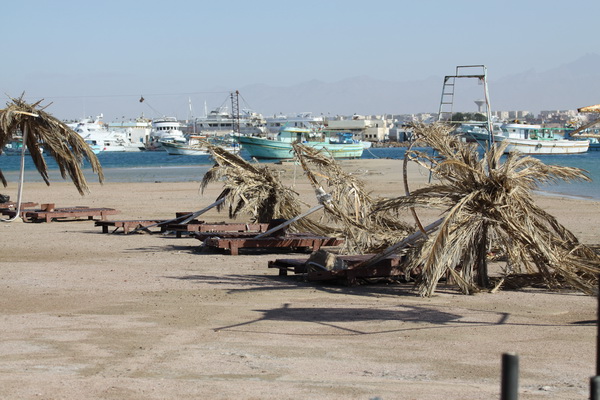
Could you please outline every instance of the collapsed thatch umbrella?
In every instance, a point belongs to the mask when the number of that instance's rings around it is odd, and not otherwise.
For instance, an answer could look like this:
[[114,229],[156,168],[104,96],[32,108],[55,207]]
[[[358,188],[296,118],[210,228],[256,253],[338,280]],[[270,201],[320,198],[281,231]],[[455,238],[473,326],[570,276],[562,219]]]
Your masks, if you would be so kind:
[[[210,152],[215,164],[204,176],[201,183],[201,188],[203,192],[208,184],[214,182],[222,182],[224,187],[217,200],[225,198],[226,202],[218,206],[220,210],[227,203],[229,210],[229,218],[235,218],[241,214],[251,215],[253,222],[268,223],[275,219],[282,219],[289,220],[301,214],[304,204],[299,201],[297,192],[282,184],[280,180],[268,167],[249,163],[237,155],[229,152],[220,147],[206,143],[202,143]],[[297,229],[306,230],[317,234],[323,232],[324,227],[310,219],[304,218],[295,222],[293,226]]]
[[329,220],[339,225],[345,240],[345,252],[357,254],[378,251],[406,236],[412,229],[405,223],[396,218],[395,214],[387,211],[375,212],[373,207],[375,202],[371,195],[364,189],[364,183],[354,175],[350,174],[343,170],[338,162],[327,153],[298,143],[293,143],[294,152],[313,187],[317,191],[322,189],[331,195],[331,201],[323,205]]
[[458,138],[449,134],[450,127],[436,124],[432,126],[419,125],[414,128],[415,136],[433,148],[439,156],[434,157],[421,152],[414,151],[407,155],[425,167],[430,169],[439,182],[414,191],[410,195],[385,201],[380,204],[380,209],[394,209],[424,206],[435,206],[443,208],[443,219],[438,229],[422,242],[412,258],[409,269],[421,272],[419,291],[422,296],[433,295],[440,277],[450,274],[462,292],[469,293],[489,286],[486,257],[488,248],[502,248],[507,258],[506,275],[525,273],[531,276],[535,273],[551,288],[570,287],[592,294],[600,266],[600,260],[591,249],[579,243],[574,235],[534,202],[531,192],[540,184],[562,180],[590,180],[585,171],[577,168],[547,165],[532,157],[510,152],[502,163],[500,159],[507,144],[493,145],[481,157],[474,145],[461,142]]
[[[24,102],[23,95],[19,98],[12,98],[5,109],[0,110],[0,151],[7,144],[18,137],[18,132],[22,132],[23,148],[27,147],[34,164],[46,184],[50,185],[47,165],[41,151],[36,151],[40,146],[55,159],[63,179],[66,179],[68,175],[81,195],[89,191],[82,167],[83,159],[87,159],[93,171],[98,174],[100,183],[104,179],[101,166],[96,156],[80,135],[75,132],[62,122],[44,111],[44,107],[40,107],[41,101],[31,104]],[[0,169],[0,179],[6,188],[7,182]]]

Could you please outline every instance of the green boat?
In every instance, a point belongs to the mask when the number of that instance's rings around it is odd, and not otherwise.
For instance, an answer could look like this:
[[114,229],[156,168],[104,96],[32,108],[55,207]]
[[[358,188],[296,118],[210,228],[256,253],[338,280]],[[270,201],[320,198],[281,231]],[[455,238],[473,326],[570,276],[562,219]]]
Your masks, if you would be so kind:
[[265,138],[257,137],[242,136],[236,137],[242,148],[252,157],[259,159],[290,159],[294,157],[292,143],[298,142],[329,154],[334,158],[361,158],[364,148],[361,142],[350,140],[340,140],[339,137],[327,137],[324,133],[305,128],[293,127],[284,127],[278,134],[275,140]]

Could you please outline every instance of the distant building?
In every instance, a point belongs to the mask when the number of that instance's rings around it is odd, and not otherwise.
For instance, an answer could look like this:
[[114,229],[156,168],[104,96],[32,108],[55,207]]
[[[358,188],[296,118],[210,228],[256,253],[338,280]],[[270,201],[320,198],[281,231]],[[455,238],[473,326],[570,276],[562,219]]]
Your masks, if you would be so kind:
[[388,140],[389,130],[385,120],[381,117],[377,118],[373,117],[366,117],[358,115],[354,115],[351,117],[336,117],[336,119],[330,119],[325,122],[326,128],[331,131],[339,131],[352,132],[354,137],[361,140],[376,142]]

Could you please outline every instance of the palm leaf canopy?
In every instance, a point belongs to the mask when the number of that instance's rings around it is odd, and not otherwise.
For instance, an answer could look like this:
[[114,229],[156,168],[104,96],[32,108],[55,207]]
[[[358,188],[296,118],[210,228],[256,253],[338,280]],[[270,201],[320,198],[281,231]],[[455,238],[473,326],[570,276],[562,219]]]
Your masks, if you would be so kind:
[[502,160],[506,144],[494,144],[481,156],[475,144],[464,143],[450,133],[451,127],[436,124],[432,126],[419,125],[415,127],[415,137],[435,149],[436,156],[416,151],[406,155],[431,171],[437,182],[414,191],[408,196],[381,201],[379,209],[394,209],[410,207],[437,207],[443,209],[443,221],[439,228],[423,242],[411,261],[411,268],[421,271],[420,294],[427,296],[432,295],[440,278],[449,274],[465,294],[482,289],[481,284],[476,282],[475,275],[481,272],[481,258],[489,249],[499,249],[506,255],[507,261],[504,271],[506,275],[525,273],[540,276],[546,285],[553,288],[570,287],[589,293],[593,292],[600,269],[600,260],[591,249],[579,243],[576,237],[553,217],[538,206],[532,196],[532,191],[541,184],[559,181],[581,180],[590,181],[586,171],[570,167],[547,165],[535,158],[512,152]]
[[[225,204],[229,205],[229,218],[235,218],[241,214],[250,215],[254,222],[267,223],[274,219],[291,219],[301,214],[304,204],[299,201],[297,192],[282,184],[281,180],[266,166],[249,163],[238,155],[229,152],[220,147],[206,142],[202,143],[210,152],[215,164],[204,176],[201,183],[202,192],[211,182],[221,182],[225,186],[217,199],[226,198]],[[311,232],[322,232],[324,228],[310,219],[305,218],[293,223],[292,228],[307,230]]]
[[[45,152],[55,159],[63,179],[70,178],[81,195],[89,191],[85,177],[82,170],[83,160],[87,159],[92,169],[98,176],[101,183],[104,178],[101,166],[96,156],[80,135],[75,132],[62,122],[44,111],[44,107],[40,107],[41,101],[31,104],[26,103],[22,97],[10,100],[5,109],[0,110],[0,151],[7,144],[16,139],[20,133],[26,133],[25,144],[29,150],[33,163],[47,185],[49,185],[48,167],[41,152],[35,150],[42,146]],[[7,182],[0,169],[0,179],[6,188]]]
[[355,175],[346,172],[336,160],[324,150],[320,150],[294,142],[293,146],[294,152],[315,190],[322,189],[331,196],[331,201],[324,204],[324,208],[328,217],[329,222],[337,225],[346,239],[344,244],[346,253],[358,254],[375,252],[387,247],[408,235],[413,230],[410,226],[397,218],[397,213],[384,210],[375,213],[374,206],[376,201],[365,189],[365,183]]

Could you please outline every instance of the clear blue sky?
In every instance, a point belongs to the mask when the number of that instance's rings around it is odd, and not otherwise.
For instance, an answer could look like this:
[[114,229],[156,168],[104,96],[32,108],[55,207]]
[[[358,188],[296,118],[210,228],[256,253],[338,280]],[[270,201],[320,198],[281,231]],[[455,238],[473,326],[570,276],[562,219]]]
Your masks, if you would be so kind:
[[[115,98],[143,94],[179,94],[223,89],[228,90],[259,83],[277,86],[287,86],[314,79],[331,82],[362,75],[389,81],[405,81],[445,75],[457,65],[486,64],[496,78],[532,69],[543,71],[576,59],[588,53],[600,51],[597,38],[600,1],[588,0],[574,2],[538,0],[470,1],[464,0],[372,1],[338,0],[271,1],[226,1],[35,0],[6,2],[2,7],[3,62],[0,67],[2,92],[16,97],[24,90],[30,100],[44,98],[55,103],[64,118],[65,111],[59,107],[65,98],[102,97],[108,101]],[[78,117],[82,111],[76,108],[71,116]]]

